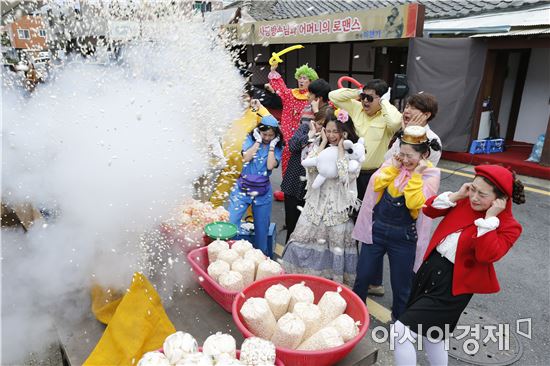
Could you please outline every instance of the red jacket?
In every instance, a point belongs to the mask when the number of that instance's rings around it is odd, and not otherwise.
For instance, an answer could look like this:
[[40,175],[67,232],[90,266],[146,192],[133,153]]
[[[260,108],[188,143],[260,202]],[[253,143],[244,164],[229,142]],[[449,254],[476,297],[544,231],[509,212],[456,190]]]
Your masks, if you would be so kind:
[[500,223],[498,228],[477,238],[477,228],[474,221],[485,216],[485,212],[479,212],[472,210],[468,198],[458,201],[456,207],[445,209],[438,209],[431,207],[436,195],[426,201],[423,211],[426,216],[433,218],[445,216],[434,232],[424,256],[425,261],[433,250],[450,234],[462,230],[458,242],[453,273],[452,294],[457,295],[469,293],[493,293],[498,292],[500,288],[493,264],[505,255],[516,241],[522,232],[522,227],[513,217],[511,211],[511,203],[508,199],[507,208],[498,216]]

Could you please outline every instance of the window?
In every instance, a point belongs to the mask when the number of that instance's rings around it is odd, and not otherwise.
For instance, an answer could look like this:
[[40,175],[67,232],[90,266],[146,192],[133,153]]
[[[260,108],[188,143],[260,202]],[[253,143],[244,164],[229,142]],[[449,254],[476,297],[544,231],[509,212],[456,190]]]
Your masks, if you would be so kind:
[[46,31],[43,29],[39,29],[38,34],[39,32],[39,36],[45,38],[46,36]]
[[18,34],[18,38],[21,39],[30,39],[30,33],[28,29],[19,29],[17,30]]

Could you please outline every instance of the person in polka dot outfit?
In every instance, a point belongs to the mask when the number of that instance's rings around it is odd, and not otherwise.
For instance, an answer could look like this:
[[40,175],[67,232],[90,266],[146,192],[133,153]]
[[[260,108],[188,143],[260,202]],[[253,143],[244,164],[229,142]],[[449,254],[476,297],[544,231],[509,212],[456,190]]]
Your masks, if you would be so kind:
[[304,109],[310,105],[308,99],[308,87],[311,82],[318,79],[318,76],[314,69],[310,68],[307,64],[296,69],[295,76],[298,83],[298,88],[291,89],[287,87],[280,74],[276,71],[278,64],[271,66],[271,71],[268,76],[270,87],[281,97],[283,108],[280,123],[281,130],[285,139],[285,145],[282,157],[282,175],[284,177],[290,156],[290,152],[288,148],[288,140],[293,136],[299,125]]

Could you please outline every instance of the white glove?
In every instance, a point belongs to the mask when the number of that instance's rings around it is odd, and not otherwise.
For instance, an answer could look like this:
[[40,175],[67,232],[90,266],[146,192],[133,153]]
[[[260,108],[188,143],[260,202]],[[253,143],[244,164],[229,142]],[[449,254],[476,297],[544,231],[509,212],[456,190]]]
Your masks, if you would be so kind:
[[255,138],[256,142],[260,143],[261,145],[262,141],[262,138],[260,132],[258,128],[255,128],[253,131],[253,137]]
[[382,100],[388,100],[389,102],[391,95],[391,87],[388,87],[388,91],[382,96],[381,97]]
[[275,147],[280,140],[280,137],[278,136],[274,138],[270,143],[270,148],[275,148]]

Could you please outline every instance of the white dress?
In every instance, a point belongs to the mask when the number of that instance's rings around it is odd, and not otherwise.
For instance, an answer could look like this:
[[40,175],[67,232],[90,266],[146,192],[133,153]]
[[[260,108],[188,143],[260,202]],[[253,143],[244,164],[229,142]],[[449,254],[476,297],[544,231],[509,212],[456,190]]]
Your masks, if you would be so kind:
[[314,190],[311,186],[317,175],[317,171],[314,167],[306,169],[307,181],[307,192],[305,196],[306,203],[299,218],[295,229],[286,245],[282,260],[282,265],[287,273],[299,273],[316,275],[352,286],[355,280],[358,252],[356,243],[351,236],[354,226],[353,222],[350,218],[350,214],[353,209],[358,207],[356,180],[358,174],[348,172],[348,161],[345,157],[337,161],[338,173],[339,177],[327,179],[320,188]]

